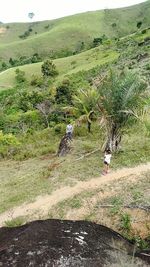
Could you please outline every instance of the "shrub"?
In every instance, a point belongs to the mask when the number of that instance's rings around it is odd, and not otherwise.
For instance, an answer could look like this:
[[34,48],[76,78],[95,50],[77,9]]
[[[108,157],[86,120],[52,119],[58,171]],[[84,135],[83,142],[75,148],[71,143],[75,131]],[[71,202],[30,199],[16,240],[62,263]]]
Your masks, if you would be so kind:
[[32,75],[31,84],[32,86],[36,86],[41,87],[43,84],[43,77],[38,76],[36,75]]
[[69,104],[69,106],[72,102],[72,89],[70,85],[70,81],[68,79],[64,79],[66,80],[63,80],[61,84],[56,88],[56,95],[55,97],[57,104]]
[[103,40],[100,36],[99,38],[94,38],[93,43],[93,47],[95,47],[101,44],[102,44]]
[[16,72],[16,74],[15,78],[18,84],[19,83],[20,85],[20,83],[24,83],[26,81],[25,72],[20,70],[20,69],[17,68],[15,72]]
[[144,34],[147,32],[145,28],[144,31],[143,29],[141,33]]
[[0,145],[18,145],[19,143],[16,137],[10,133],[11,134],[3,134],[2,130],[1,132],[0,130]]
[[39,127],[39,125],[41,121],[39,113],[37,110],[33,110],[33,111],[30,110],[26,112],[22,114],[21,113],[20,119],[20,123],[27,125],[29,128],[33,128],[35,129],[38,125]]
[[52,77],[54,77],[58,75],[58,72],[54,63],[50,60],[46,60],[46,62],[45,60],[41,67],[41,69],[43,76]]
[[117,24],[116,23],[112,23],[111,25],[113,28],[117,26]]
[[137,27],[138,29],[141,28],[142,24],[142,22],[140,21],[138,22],[137,23]]
[[47,29],[51,26],[49,24],[43,27],[45,28],[46,29]]
[[57,124],[54,128],[55,133],[58,134],[65,133],[65,125],[61,123],[59,124]]

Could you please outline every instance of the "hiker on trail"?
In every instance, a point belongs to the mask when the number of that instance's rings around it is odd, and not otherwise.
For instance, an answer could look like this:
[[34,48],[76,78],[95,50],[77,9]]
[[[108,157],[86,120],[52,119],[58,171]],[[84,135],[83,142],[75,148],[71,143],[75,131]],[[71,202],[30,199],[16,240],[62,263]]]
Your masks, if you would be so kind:
[[73,125],[69,123],[66,128],[66,134],[69,138],[71,140],[72,139],[73,129]]
[[108,173],[109,169],[110,161],[112,156],[111,151],[110,149],[106,149],[104,155],[104,167],[103,174],[106,175]]

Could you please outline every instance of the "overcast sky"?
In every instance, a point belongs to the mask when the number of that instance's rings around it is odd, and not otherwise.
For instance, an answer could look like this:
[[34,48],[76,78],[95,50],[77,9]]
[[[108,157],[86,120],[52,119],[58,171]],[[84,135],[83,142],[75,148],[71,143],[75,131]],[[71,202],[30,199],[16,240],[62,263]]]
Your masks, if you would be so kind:
[[144,0],[0,0],[0,21],[5,22],[22,22],[29,21],[28,14],[29,12],[33,12],[35,15],[32,21],[44,20],[48,20],[74,14],[83,12],[108,8],[114,8],[132,5],[139,3],[144,2]]

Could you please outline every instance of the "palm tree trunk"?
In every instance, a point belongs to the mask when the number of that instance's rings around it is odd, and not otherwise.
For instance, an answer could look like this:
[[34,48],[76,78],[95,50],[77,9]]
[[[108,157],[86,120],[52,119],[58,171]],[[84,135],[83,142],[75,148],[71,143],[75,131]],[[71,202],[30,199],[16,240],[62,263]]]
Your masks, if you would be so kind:
[[108,136],[106,144],[105,150],[109,149],[113,152],[117,151],[118,147],[119,143],[120,145],[121,139],[121,135],[117,126],[115,125],[113,125],[109,133],[108,132]]

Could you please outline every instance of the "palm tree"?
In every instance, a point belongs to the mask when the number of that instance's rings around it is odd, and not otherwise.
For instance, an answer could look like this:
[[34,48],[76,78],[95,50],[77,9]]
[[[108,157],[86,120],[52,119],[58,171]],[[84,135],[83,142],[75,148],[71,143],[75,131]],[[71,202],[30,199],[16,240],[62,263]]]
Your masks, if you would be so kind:
[[73,97],[73,103],[76,110],[78,112],[79,120],[85,122],[86,120],[88,129],[89,133],[91,130],[91,126],[93,115],[96,111],[96,107],[98,100],[99,96],[98,91],[96,88],[89,88],[85,89],[80,89],[77,94]]
[[111,71],[109,78],[108,76],[98,88],[99,95],[98,106],[99,111],[103,119],[104,125],[106,129],[107,138],[106,147],[114,151],[117,149],[119,143],[120,143],[124,128],[129,124],[129,121],[133,120],[134,116],[134,112],[129,112],[135,110],[142,106],[142,95],[146,89],[146,83],[139,78],[136,73],[130,72],[129,71],[120,75]]

